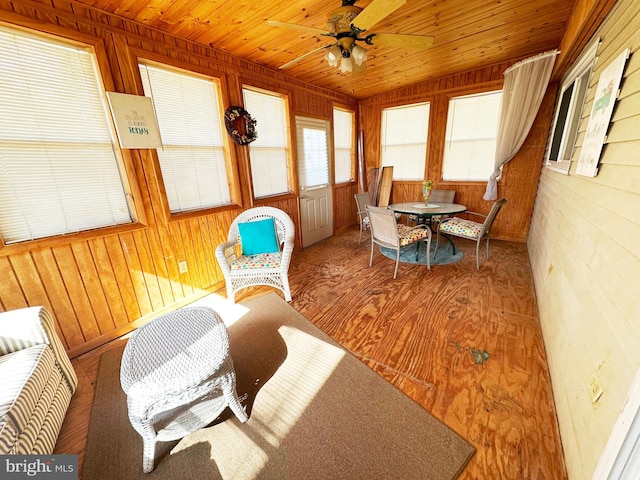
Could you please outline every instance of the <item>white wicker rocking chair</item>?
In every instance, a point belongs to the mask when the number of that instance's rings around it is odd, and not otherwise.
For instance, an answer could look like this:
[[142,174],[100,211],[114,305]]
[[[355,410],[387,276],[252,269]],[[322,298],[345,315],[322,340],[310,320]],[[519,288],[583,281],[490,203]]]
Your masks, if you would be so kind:
[[[240,214],[232,223],[229,230],[227,242],[223,243],[216,248],[216,257],[225,278],[228,300],[235,304],[235,294],[240,290],[248,287],[261,285],[273,287],[282,291],[287,302],[291,301],[291,295],[288,277],[288,271],[294,246],[295,228],[292,220],[285,212],[277,208],[264,206],[248,209]],[[238,256],[236,249],[242,244],[239,232],[239,224],[242,223],[263,220],[273,217],[276,230],[277,241],[280,248],[280,252]]]

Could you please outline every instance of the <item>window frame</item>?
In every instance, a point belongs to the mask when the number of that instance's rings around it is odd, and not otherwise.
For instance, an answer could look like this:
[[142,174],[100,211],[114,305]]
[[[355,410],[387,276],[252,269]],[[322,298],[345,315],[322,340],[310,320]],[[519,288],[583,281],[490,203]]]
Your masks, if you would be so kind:
[[[449,114],[452,100],[468,97],[474,97],[495,94],[503,92],[503,86],[501,82],[500,85],[493,85],[480,89],[476,89],[468,91],[451,93],[447,95],[446,116],[444,122],[442,137],[442,155],[439,176],[439,180],[447,184],[470,185],[475,185],[486,182],[490,174],[483,179],[444,179],[445,157],[449,119]],[[495,167],[495,152],[491,159],[491,172]],[[496,140],[497,136],[498,124],[496,124]],[[499,117],[500,112],[497,113]]]
[[[601,41],[597,37],[581,54],[574,64],[570,67],[563,77],[558,88],[554,110],[554,115],[547,139],[547,146],[545,156],[545,167],[555,172],[568,175],[576,147],[580,126],[583,121],[585,110],[586,101],[588,97],[591,81],[593,80],[594,66],[597,60],[597,51]],[[551,159],[554,141],[557,134],[558,123],[561,113],[564,94],[569,88],[573,88],[567,107],[565,119],[558,148],[558,159]],[[583,97],[580,106],[576,102],[576,95],[580,96],[579,89],[584,76],[588,73],[585,89],[582,93]],[[572,122],[575,122],[574,128],[570,129]],[[569,158],[559,158],[565,154]],[[570,140],[573,145],[567,145]]]
[[[345,185],[354,184],[356,181],[356,175],[357,167],[356,169],[357,157],[357,134],[356,129],[357,125],[356,118],[356,112],[348,107],[336,104],[332,108],[332,114],[331,127],[333,152],[332,156],[333,162],[332,168],[334,185]],[[335,140],[335,110],[345,112],[351,115],[352,132],[351,139],[351,150],[350,155],[351,159],[350,172],[350,180],[338,183],[336,175],[336,162],[337,158]]]
[[90,50],[93,55],[97,71],[97,78],[107,121],[112,135],[112,142],[123,188],[132,219],[130,223],[84,230],[72,233],[62,234],[14,243],[6,244],[0,234],[0,256],[17,254],[39,249],[51,248],[76,242],[103,237],[109,235],[131,232],[149,227],[148,222],[139,185],[133,158],[129,150],[120,147],[106,92],[115,92],[116,90],[108,59],[107,50],[102,39],[79,32],[62,29],[49,30],[45,25],[36,28],[29,22],[25,22],[19,17],[12,18],[10,22],[0,20],[0,25],[32,35],[39,36],[45,41],[49,39]]
[[224,111],[229,105],[227,84],[223,76],[212,75],[210,70],[198,68],[191,64],[177,61],[145,51],[134,49],[136,74],[139,81],[138,89],[138,95],[145,95],[139,71],[138,64],[145,64],[171,70],[180,71],[207,79],[212,80],[218,94],[220,122],[223,127],[222,136],[228,187],[230,191],[230,203],[213,207],[207,207],[179,212],[171,212],[158,155],[155,149],[150,149],[151,155],[142,155],[144,163],[152,162],[149,166],[157,181],[160,195],[158,199],[160,203],[165,222],[170,223],[200,217],[227,210],[240,207],[240,200],[241,196],[235,151],[224,126]]
[[[251,112],[244,104],[244,89],[263,94],[280,97],[284,103],[285,135],[287,142],[285,149],[287,176],[287,185],[288,191],[259,197],[256,197],[255,193],[251,160],[251,144],[247,147],[246,162],[246,170],[249,174],[247,179],[248,187],[248,193],[251,199],[251,205],[269,204],[275,199],[294,197],[298,188],[297,173],[297,167],[295,163],[295,153],[296,148],[293,134],[295,122],[291,108],[289,91],[282,89],[260,86],[256,82],[248,81],[240,81],[240,90],[243,106],[255,120],[255,112]],[[256,129],[260,136],[260,122],[258,121]]]

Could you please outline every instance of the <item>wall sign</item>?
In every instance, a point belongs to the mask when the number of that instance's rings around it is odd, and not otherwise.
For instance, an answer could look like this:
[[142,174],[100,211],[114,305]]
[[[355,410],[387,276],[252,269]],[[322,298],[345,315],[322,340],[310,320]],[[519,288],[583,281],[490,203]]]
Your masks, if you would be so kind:
[[618,94],[621,81],[625,66],[630,50],[626,49],[602,71],[597,87],[594,101],[577,167],[576,174],[592,177],[597,176],[597,168],[611,117]]
[[107,92],[113,118],[121,148],[131,149],[132,148],[162,148],[162,142],[153,105],[151,98],[144,96],[125,94],[113,92]]

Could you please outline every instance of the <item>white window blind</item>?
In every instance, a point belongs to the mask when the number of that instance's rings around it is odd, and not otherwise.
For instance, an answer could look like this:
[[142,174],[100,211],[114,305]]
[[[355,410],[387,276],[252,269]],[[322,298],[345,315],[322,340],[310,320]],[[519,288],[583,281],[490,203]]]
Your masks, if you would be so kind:
[[309,188],[330,185],[328,145],[329,125],[328,121],[305,117],[296,117],[296,126],[298,150],[298,162],[300,182],[302,188]]
[[502,91],[487,93],[454,98],[450,100],[448,113],[443,164],[443,180],[456,181],[485,181],[494,171],[496,142]]
[[382,124],[381,147],[382,166],[393,166],[393,180],[420,180],[424,178],[425,172],[430,104],[426,103],[416,104],[384,109],[382,113]]
[[115,136],[108,115],[104,92],[92,50],[0,26],[0,233],[7,244],[132,222],[119,166],[118,149],[114,142]]
[[245,108],[256,121],[257,139],[249,145],[249,150],[254,194],[255,198],[259,198],[286,193],[290,191],[288,183],[287,165],[289,144],[288,124],[285,100],[279,94],[260,92],[244,87],[243,94]]
[[335,184],[353,181],[354,164],[355,160],[354,136],[353,129],[355,112],[335,108],[333,110],[334,144]]
[[139,64],[145,95],[152,98],[156,112],[164,149],[158,149],[158,156],[170,210],[173,213],[209,208],[230,204],[231,200],[227,173],[222,121],[217,86],[212,79],[201,77],[188,72],[165,68],[155,65]]

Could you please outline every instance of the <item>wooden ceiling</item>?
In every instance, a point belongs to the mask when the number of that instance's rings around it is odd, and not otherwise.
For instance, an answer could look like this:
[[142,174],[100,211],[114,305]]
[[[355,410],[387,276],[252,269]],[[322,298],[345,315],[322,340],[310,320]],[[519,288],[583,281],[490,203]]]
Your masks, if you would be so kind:
[[[357,98],[364,98],[423,81],[522,58],[558,47],[575,2],[570,0],[408,0],[405,4],[371,28],[368,33],[396,33],[435,36],[434,45],[427,49],[418,49],[372,46],[368,48],[367,70],[359,74],[341,74],[338,68],[330,67],[324,59],[324,50],[317,52],[283,71],[303,81]],[[282,65],[316,48],[332,43],[332,39],[304,31],[267,25],[267,20],[275,20],[319,28],[326,31],[326,15],[342,4],[340,0],[79,0],[86,4],[199,43],[209,45],[233,55],[276,70]],[[357,0],[356,5],[365,8],[373,0]]]

